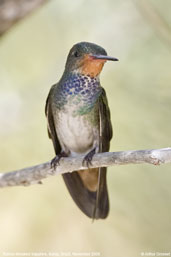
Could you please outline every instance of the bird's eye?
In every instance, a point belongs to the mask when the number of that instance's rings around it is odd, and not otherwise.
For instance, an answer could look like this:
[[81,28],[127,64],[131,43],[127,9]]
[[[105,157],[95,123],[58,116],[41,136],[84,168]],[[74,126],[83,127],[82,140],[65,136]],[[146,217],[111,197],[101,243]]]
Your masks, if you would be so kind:
[[75,51],[74,54],[75,57],[79,57],[79,55],[78,51]]

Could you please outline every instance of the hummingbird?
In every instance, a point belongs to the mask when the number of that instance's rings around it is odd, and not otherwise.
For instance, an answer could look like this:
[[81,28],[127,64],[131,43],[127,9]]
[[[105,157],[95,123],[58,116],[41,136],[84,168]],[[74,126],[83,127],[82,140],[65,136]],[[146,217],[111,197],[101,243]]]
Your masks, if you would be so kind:
[[100,73],[106,61],[118,61],[118,59],[113,57],[108,56],[106,51],[100,46],[93,43],[85,42],[81,42],[74,45],[71,49],[68,55],[63,75],[58,83],[54,84],[51,88],[46,101],[45,113],[47,118],[49,138],[52,140],[56,156],[50,163],[55,168],[60,162],[60,157],[74,157],[84,155],[83,164],[85,170],[78,170],[71,173],[66,173],[62,175],[69,192],[74,201],[84,214],[93,219],[102,219],[106,218],[109,212],[109,200],[107,187],[106,174],[107,170],[106,167],[98,168],[91,168],[91,162],[94,154],[109,151],[110,143],[112,136],[112,126],[110,118],[110,112],[105,91],[101,86],[99,78]]

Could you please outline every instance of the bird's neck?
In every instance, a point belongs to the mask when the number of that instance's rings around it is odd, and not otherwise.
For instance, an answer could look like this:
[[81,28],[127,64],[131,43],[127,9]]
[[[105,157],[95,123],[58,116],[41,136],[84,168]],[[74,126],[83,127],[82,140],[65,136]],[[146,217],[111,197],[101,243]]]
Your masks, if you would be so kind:
[[88,75],[84,75],[78,72],[72,72],[70,73],[64,74],[61,80],[60,86],[61,84],[61,89],[65,95],[76,96],[76,95],[80,95],[86,98],[91,95],[91,96],[95,95],[94,96],[101,90],[100,84],[99,77],[100,76],[92,77]]
[[57,92],[56,105],[57,105],[59,109],[64,108],[71,108],[73,111],[74,116],[77,113],[82,115],[88,112],[92,109],[101,93],[102,89],[100,85],[99,77],[94,77],[83,75],[79,73],[69,73],[65,74],[64,72],[64,74],[59,83],[58,82]]

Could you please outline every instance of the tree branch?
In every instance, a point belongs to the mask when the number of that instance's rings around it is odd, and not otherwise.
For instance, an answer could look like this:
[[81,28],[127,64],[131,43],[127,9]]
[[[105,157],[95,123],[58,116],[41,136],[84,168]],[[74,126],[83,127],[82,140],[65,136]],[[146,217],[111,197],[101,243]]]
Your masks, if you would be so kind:
[[17,22],[23,18],[28,14],[33,11],[45,2],[48,0],[0,0],[0,36],[1,36],[7,31]]
[[[83,155],[78,157],[73,157],[61,158],[60,165],[56,167],[56,169],[51,168],[50,161],[45,163],[10,172],[6,173],[0,173],[0,187],[15,186],[22,185],[26,186],[37,183],[42,184],[41,180],[45,178],[53,175],[57,175],[69,172],[72,172],[76,170],[81,170],[86,168],[81,165],[84,157]],[[128,151],[114,152],[110,152],[95,154],[93,158],[91,168],[112,166],[116,165],[135,164],[149,163],[150,164],[158,165],[166,163],[171,163],[171,148],[164,148],[162,149],[148,150]]]

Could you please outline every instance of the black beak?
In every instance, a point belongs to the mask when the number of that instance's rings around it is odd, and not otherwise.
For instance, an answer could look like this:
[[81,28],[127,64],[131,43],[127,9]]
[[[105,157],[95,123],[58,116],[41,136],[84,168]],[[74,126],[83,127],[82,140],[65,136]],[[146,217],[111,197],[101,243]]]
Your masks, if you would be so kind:
[[115,61],[119,61],[117,58],[104,55],[91,55],[92,58],[102,60],[106,60]]

